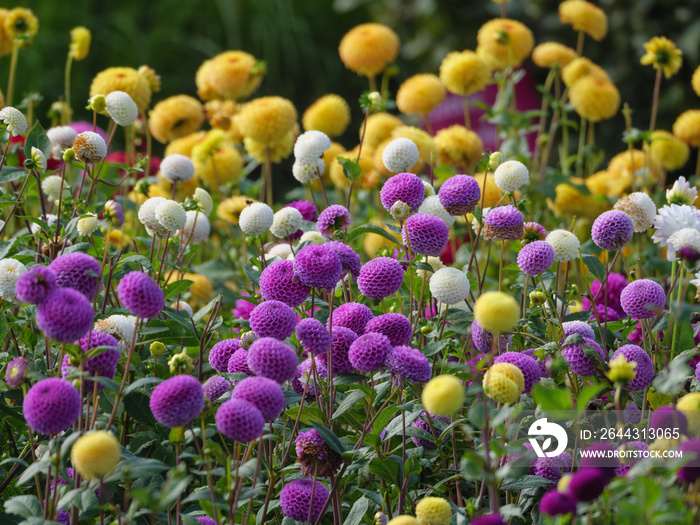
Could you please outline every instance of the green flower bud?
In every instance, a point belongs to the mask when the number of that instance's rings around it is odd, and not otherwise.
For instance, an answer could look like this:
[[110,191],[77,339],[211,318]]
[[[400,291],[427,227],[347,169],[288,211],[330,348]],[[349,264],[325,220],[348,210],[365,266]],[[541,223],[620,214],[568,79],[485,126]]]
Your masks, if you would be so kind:
[[547,299],[547,295],[543,292],[539,290],[531,291],[529,295],[530,301],[530,306],[531,308],[535,306],[540,306],[545,304]]
[[374,92],[369,93],[368,97],[370,104],[370,111],[377,111],[381,108],[382,102],[382,98],[381,94],[377,91],[372,91]]
[[488,166],[491,171],[495,171],[496,168],[501,165],[502,159],[502,154],[498,151],[496,151],[491,154],[489,158],[489,164]]
[[88,105],[86,109],[93,111],[97,113],[101,113],[105,111],[106,107],[106,96],[98,94],[92,97],[88,101]]
[[192,358],[188,356],[185,349],[180,353],[174,355],[168,362],[169,369],[172,375],[187,374],[191,372],[194,368],[194,366]]
[[151,355],[158,357],[162,355],[166,352],[166,347],[163,343],[159,341],[152,342],[149,348]]
[[75,154],[72,148],[69,148],[63,151],[63,160],[66,162],[71,162],[75,160]]

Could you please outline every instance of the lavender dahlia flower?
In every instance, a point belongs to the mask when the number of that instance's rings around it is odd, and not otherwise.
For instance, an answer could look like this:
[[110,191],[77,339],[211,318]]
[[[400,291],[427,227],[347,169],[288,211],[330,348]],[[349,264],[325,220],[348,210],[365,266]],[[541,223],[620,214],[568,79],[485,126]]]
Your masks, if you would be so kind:
[[280,493],[280,506],[286,516],[294,520],[306,522],[309,518],[314,521],[318,519],[324,506],[329,494],[327,488],[322,483],[308,479],[297,479],[286,484]]
[[[420,415],[411,425],[411,427],[418,428],[424,430],[432,435],[431,423],[438,437],[441,433],[440,429],[435,422],[438,421],[446,425],[450,422],[449,418],[445,416],[430,415],[430,423],[428,420],[428,416],[426,411],[422,411]],[[416,446],[420,446],[427,450],[435,450],[437,447],[435,443],[435,437],[432,437],[430,441],[417,437],[410,437]],[[445,435],[443,442],[448,438]]]
[[69,381],[59,378],[48,378],[35,383],[28,391],[23,402],[23,413],[29,427],[36,433],[48,435],[60,432],[72,426],[78,418],[81,407],[81,401],[79,392]]
[[483,234],[485,239],[502,240],[517,240],[522,238],[524,230],[523,228],[524,220],[522,213],[515,207],[510,205],[492,208],[484,218]]
[[296,354],[289,346],[274,338],[270,337],[262,337],[254,342],[249,349],[247,359],[249,368],[254,374],[270,378],[281,384],[293,378],[296,372],[298,361]]
[[332,371],[333,377],[340,375],[351,373],[354,369],[353,365],[350,362],[348,355],[350,347],[357,338],[357,335],[352,330],[339,326],[332,329],[332,347],[327,353],[319,355],[316,361],[316,364],[319,375],[323,377],[328,377],[329,373],[328,362],[328,354],[330,353],[332,357]]
[[176,375],[159,384],[153,391],[150,402],[150,408],[156,420],[168,428],[185,427],[205,409],[205,401],[203,387],[197,379],[188,375]]
[[102,281],[100,264],[96,259],[82,252],[73,252],[73,253],[62,255],[53,260],[47,268],[52,271],[56,278],[56,286],[72,288],[84,294],[89,300],[93,300]]
[[321,477],[329,477],[335,474],[342,464],[342,457],[328,446],[316,429],[312,429],[305,432],[300,432],[295,441],[295,448],[297,456],[297,462],[301,464],[301,472],[305,475],[314,475],[314,473]]
[[26,374],[29,369],[29,364],[23,356],[18,356],[11,360],[7,365],[5,376],[6,385],[10,388],[15,388],[20,386],[24,382]]
[[575,515],[577,510],[577,503],[575,498],[568,493],[559,492],[555,488],[546,493],[542,498],[539,505],[540,513],[550,516],[564,515],[569,514]]
[[271,300],[280,301],[291,307],[295,307],[300,305],[308,298],[312,288],[303,284],[295,277],[294,273],[293,262],[288,260],[281,260],[268,265],[262,272],[259,279],[260,293],[265,300]]
[[357,335],[364,334],[366,325],[375,317],[372,311],[365,305],[355,302],[345,303],[334,309],[332,316],[327,320],[327,327],[343,327],[351,330]]
[[678,429],[680,434],[684,435],[688,435],[688,421],[683,411],[677,409],[672,405],[662,406],[653,411],[650,417],[649,426],[652,429],[659,430],[670,429],[668,430]]
[[651,359],[644,349],[635,345],[630,344],[622,346],[615,351],[611,359],[613,360],[620,355],[624,355],[627,362],[637,362],[635,378],[627,384],[626,388],[631,391],[642,390],[650,386],[654,376],[654,367]]
[[349,273],[356,277],[359,275],[361,267],[361,261],[359,255],[355,252],[353,248],[344,243],[337,241],[331,241],[325,244],[326,246],[332,249],[340,258],[343,270],[343,276]]
[[138,317],[149,319],[157,316],[164,307],[164,295],[162,290],[154,280],[144,272],[132,271],[124,276],[118,284],[117,289],[119,299],[122,303],[130,312]]
[[412,334],[412,325],[406,316],[398,313],[387,313],[370,319],[364,327],[364,333],[373,332],[380,333],[388,337],[392,346],[409,345]]
[[595,375],[597,371],[596,363],[585,354],[585,346],[590,347],[599,354],[602,360],[606,359],[602,348],[594,340],[584,337],[584,342],[568,345],[563,347],[561,353],[573,372],[582,377],[587,377]]
[[37,308],[36,317],[37,326],[43,331],[45,336],[63,343],[71,343],[85,335],[90,329],[93,322],[94,314],[89,301],[84,294],[72,288],[57,288],[46,297]]
[[362,373],[370,373],[375,372],[384,366],[387,355],[391,352],[392,348],[388,338],[382,334],[376,333],[367,333],[358,337],[351,345],[349,349],[348,356],[350,362],[355,369]]
[[423,201],[425,197],[425,187],[422,181],[417,175],[410,173],[399,173],[389,178],[384,184],[380,192],[381,204],[389,212],[394,204],[399,201],[406,203],[412,211],[415,211]]
[[[104,377],[108,379],[113,379],[115,375],[116,367],[121,355],[119,344],[115,336],[95,330],[93,330],[84,336],[77,342],[84,354],[97,347],[108,347],[110,348],[94,356],[87,358],[84,364],[84,370],[92,376]],[[70,365],[70,356],[65,354],[61,369],[62,376],[66,378],[72,374],[76,369]],[[86,382],[86,387],[88,394],[92,389],[92,381]],[[105,388],[102,384],[98,383],[97,388],[101,390]]]
[[357,282],[360,292],[367,297],[374,299],[382,299],[391,295],[396,292],[400,288],[403,281],[404,271],[400,263],[394,259],[387,257],[379,257],[369,261],[362,266]]
[[203,387],[204,395],[210,403],[214,403],[227,392],[231,390],[231,384],[225,377],[218,375],[210,377],[204,384]]
[[391,373],[396,383],[406,381],[413,383],[423,383],[429,381],[432,375],[432,371],[429,359],[420,351],[411,347],[410,346],[395,346],[386,357],[385,364]]
[[517,259],[518,266],[526,275],[535,276],[541,274],[551,266],[555,258],[555,253],[553,247],[548,243],[542,240],[538,240],[525,245],[518,254]]
[[315,354],[321,354],[327,351],[331,346],[331,338],[330,334],[324,325],[318,320],[312,317],[308,317],[299,321],[296,327],[296,336],[305,351]]
[[494,363],[499,363],[504,362],[513,364],[523,373],[524,379],[524,393],[529,393],[536,382],[537,383],[541,378],[541,370],[539,365],[534,358],[524,353],[516,352],[506,352],[494,358]]
[[260,411],[252,404],[242,399],[233,398],[221,404],[217,412],[215,418],[217,429],[224,435],[234,441],[245,443],[255,440],[262,435],[265,421]]
[[32,304],[40,304],[56,287],[56,275],[47,267],[39,265],[31,268],[20,276],[15,285],[15,291],[17,298],[24,302]]
[[321,212],[317,221],[317,227],[319,232],[324,236],[328,238],[333,238],[335,232],[345,232],[351,223],[351,217],[349,211],[342,205],[335,204],[328,207]]
[[261,303],[255,307],[250,316],[250,326],[257,336],[261,338],[266,337],[273,337],[280,340],[284,340],[293,333],[297,322],[297,317],[294,311],[286,304],[282,302],[273,300],[269,300]]
[[418,213],[410,217],[405,221],[402,234],[404,243],[412,252],[424,255],[435,256],[439,256],[442,250],[446,246],[449,236],[448,228],[443,220],[436,216]]
[[285,403],[285,397],[281,387],[277,382],[266,377],[248,377],[239,382],[232,391],[232,398],[242,399],[254,405],[260,412],[263,417],[266,421],[271,421],[277,418],[281,414],[284,409]]
[[293,263],[294,273],[298,280],[304,285],[321,289],[334,289],[342,274],[343,268],[341,259],[333,249],[323,245],[315,245],[311,244],[304,247],[297,253]]
[[472,176],[459,174],[449,178],[443,183],[438,192],[438,196],[441,204],[449,214],[454,216],[463,215],[472,212],[478,203],[481,197],[481,191],[478,182]]
[[579,502],[589,502],[595,500],[602,493],[609,481],[607,476],[602,469],[594,468],[581,469],[572,475],[571,479],[568,486],[568,492]]
[[639,279],[628,284],[622,291],[620,297],[621,306],[625,313],[634,319],[640,320],[654,317],[656,313],[655,310],[662,309],[665,304],[665,294],[662,287],[657,283],[649,279]]
[[227,363],[227,373],[241,373],[251,375],[252,373],[248,366],[247,359],[248,361],[248,351],[242,348],[239,348],[233,352],[229,359]]
[[611,210],[603,213],[597,217],[593,224],[591,233],[592,238],[596,245],[602,249],[611,251],[621,249],[632,237],[634,233],[634,225],[631,218],[627,214],[622,211],[616,210]]
[[210,350],[208,358],[210,364],[214,370],[220,373],[228,372],[228,364],[231,357],[240,347],[240,342],[236,339],[225,339],[215,344]]

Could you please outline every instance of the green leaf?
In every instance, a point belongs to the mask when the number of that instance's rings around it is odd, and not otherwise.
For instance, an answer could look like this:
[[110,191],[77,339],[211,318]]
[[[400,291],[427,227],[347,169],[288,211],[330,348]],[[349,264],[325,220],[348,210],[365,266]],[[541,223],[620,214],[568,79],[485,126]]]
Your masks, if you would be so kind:
[[391,484],[399,486],[401,485],[400,478],[399,480],[400,467],[399,463],[390,459],[385,459],[373,458],[368,466],[371,473],[376,475],[383,480]]
[[587,385],[580,390],[577,400],[576,406],[578,410],[585,410],[591,400],[603,389],[603,385],[595,384],[590,384],[592,385]]
[[4,508],[7,513],[20,515],[25,518],[42,515],[42,510],[41,505],[37,497],[32,495],[23,495],[21,496],[16,496],[6,501],[4,505]]
[[331,449],[340,454],[342,454],[345,452],[344,448],[342,444],[336,435],[329,429],[320,423],[312,420],[310,423],[318,432]]
[[688,365],[691,355],[689,354],[683,354],[678,356],[671,362],[667,368],[659,372],[651,384],[659,394],[676,395],[682,390],[691,371]]
[[362,496],[354,504],[344,521],[343,520],[344,525],[359,525],[363,520],[364,516],[368,509],[369,501],[366,497]]
[[378,226],[371,224],[364,224],[355,228],[348,234],[347,241],[348,243],[358,236],[363,235],[367,233],[373,233],[381,236],[389,240],[394,243],[398,244],[399,242],[396,237],[392,235],[388,232]]
[[187,290],[194,281],[183,279],[182,280],[178,280],[167,285],[164,289],[164,296],[166,300],[177,295],[181,294]]
[[137,390],[139,388],[146,385],[163,382],[163,378],[151,377],[143,377],[130,384],[124,391],[124,396],[126,396]]
[[336,419],[346,412],[348,410],[354,407],[366,394],[363,390],[354,390],[349,392],[345,399],[339,404],[334,413],[332,419]]
[[19,180],[28,175],[27,171],[23,168],[19,167],[3,166],[0,170],[0,184],[3,184]]
[[124,409],[128,415],[138,422],[150,425],[155,425],[155,420],[149,408],[149,398],[145,394],[138,392],[131,392],[131,393],[123,397],[123,401]]
[[549,485],[552,481],[535,475],[526,475],[516,479],[510,478],[506,478],[501,486],[501,490],[516,491],[524,489],[542,487]]
[[602,283],[605,279],[605,267],[598,258],[597,256],[589,254],[585,254],[581,255],[583,263],[589,268],[587,269]]
[[344,174],[346,178],[352,182],[363,172],[361,166],[354,161],[350,159],[342,157],[337,157],[337,162],[341,165]]
[[36,120],[31,130],[27,135],[24,147],[24,152],[25,158],[30,159],[31,157],[31,148],[35,147],[42,151],[47,158],[51,155],[51,143],[44,129],[38,120]]
[[244,266],[244,271],[249,280],[255,284],[255,285],[259,286],[259,281],[261,272],[255,268],[249,265]]
[[124,258],[120,259],[120,265],[123,265],[127,263],[134,262],[142,266],[147,269],[151,269],[152,265],[147,257],[140,255],[131,255]]
[[540,405],[542,410],[571,410],[573,405],[570,393],[566,389],[549,388],[537,383],[534,387],[532,393],[535,403]]
[[16,239],[13,239],[9,241],[0,242],[0,259],[4,258],[10,251],[12,248],[14,244]]
[[213,308],[216,303],[220,299],[220,295],[213,299],[205,306],[195,313],[192,319],[197,322],[204,318]]
[[695,347],[694,338],[694,329],[688,321],[676,320],[672,326],[668,333],[673,334],[672,340],[671,355],[675,356],[679,355],[682,351],[694,348]]
[[173,505],[177,499],[187,488],[194,478],[194,476],[184,476],[180,473],[174,470],[171,470],[168,475],[166,480],[162,487],[159,503],[161,508],[165,509]]

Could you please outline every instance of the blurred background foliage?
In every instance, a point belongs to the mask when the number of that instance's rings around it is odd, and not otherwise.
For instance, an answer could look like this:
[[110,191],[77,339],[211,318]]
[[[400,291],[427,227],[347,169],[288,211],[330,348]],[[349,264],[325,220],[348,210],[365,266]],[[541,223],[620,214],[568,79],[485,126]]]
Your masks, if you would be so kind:
[[[344,69],[338,57],[337,46],[344,33],[361,22],[376,21],[388,24],[402,39],[398,76],[390,84],[394,92],[400,82],[416,72],[437,72],[441,60],[450,50],[475,49],[477,29],[488,19],[499,15],[500,7],[488,0],[205,0],[196,1],[168,0],[101,2],[90,0],[73,0],[69,3],[52,0],[19,0],[4,7],[24,6],[33,9],[40,21],[40,29],[32,47],[21,50],[16,92],[19,98],[36,91],[44,97],[36,114],[43,118],[52,102],[62,95],[63,71],[72,26],[83,25],[92,30],[93,43],[87,60],[73,64],[72,91],[76,119],[89,118],[84,106],[93,76],[107,67],[150,65],[162,78],[163,90],[154,96],[153,103],[178,93],[196,94],[194,75],[201,62],[226,49],[242,49],[267,62],[268,75],[255,96],[275,94],[292,99],[300,113],[318,97],[334,91],[348,99],[357,125],[351,126],[346,146],[350,146],[362,117],[356,102],[367,81]],[[677,115],[686,109],[700,107],[700,103],[689,85],[692,74],[700,61],[700,2],[673,0],[599,0],[609,19],[609,34],[602,42],[586,41],[584,54],[605,68],[619,88],[623,99],[634,109],[634,125],[643,129],[648,126],[655,70],[639,65],[644,43],[652,37],[663,35],[675,41],[684,53],[683,67],[677,77],[663,82],[657,128],[670,129]],[[553,40],[575,47],[576,35],[570,27],[559,24],[556,0],[514,0],[507,5],[508,16],[524,22],[534,31],[536,43]],[[622,149],[621,134],[625,124],[621,113],[605,125],[600,144],[613,153]],[[0,57],[0,86],[5,89],[10,56]],[[527,62],[539,83],[546,73]]]

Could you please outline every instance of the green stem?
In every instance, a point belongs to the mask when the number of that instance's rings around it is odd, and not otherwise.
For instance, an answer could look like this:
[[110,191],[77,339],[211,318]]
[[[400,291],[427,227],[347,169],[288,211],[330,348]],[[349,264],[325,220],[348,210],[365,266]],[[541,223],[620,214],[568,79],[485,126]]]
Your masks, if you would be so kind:
[[70,99],[70,80],[72,64],[73,60],[71,55],[69,54],[66,61],[64,77],[64,96],[66,111],[61,112],[61,119],[63,125],[68,125],[71,120],[72,111]]
[[7,92],[6,103],[7,107],[12,105],[16,69],[18,58],[19,44],[13,41],[8,85]]

